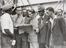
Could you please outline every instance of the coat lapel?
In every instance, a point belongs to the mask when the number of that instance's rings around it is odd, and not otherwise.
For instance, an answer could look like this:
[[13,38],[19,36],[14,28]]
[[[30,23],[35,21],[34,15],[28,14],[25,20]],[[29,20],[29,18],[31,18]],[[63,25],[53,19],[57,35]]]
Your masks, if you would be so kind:
[[57,22],[56,23],[56,19],[54,19],[54,21],[52,29],[52,31],[55,26]]

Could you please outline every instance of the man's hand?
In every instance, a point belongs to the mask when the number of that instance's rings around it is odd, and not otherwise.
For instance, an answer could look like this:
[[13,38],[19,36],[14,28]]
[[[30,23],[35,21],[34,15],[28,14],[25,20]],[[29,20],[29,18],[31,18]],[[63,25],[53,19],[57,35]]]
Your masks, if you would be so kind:
[[16,44],[16,40],[12,40],[12,45],[14,46]]
[[38,29],[35,30],[37,34],[39,31],[39,29]]

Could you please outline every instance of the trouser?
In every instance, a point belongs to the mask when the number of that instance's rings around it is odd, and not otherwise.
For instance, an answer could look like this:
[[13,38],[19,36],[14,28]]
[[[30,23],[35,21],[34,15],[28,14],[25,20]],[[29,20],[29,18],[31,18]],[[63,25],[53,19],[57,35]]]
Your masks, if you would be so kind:
[[46,48],[45,44],[43,43],[39,43],[39,48]]
[[35,32],[33,32],[29,33],[29,36],[28,36],[30,44],[30,48],[39,48],[38,40],[37,35]]
[[11,38],[9,38],[9,37],[2,34],[1,39],[1,48],[11,48],[12,44],[11,46],[11,40],[10,42]]
[[38,36],[39,48],[43,47],[41,48],[43,48],[51,46],[48,44],[50,44],[50,40],[51,32],[47,32],[43,35],[42,33],[41,35],[39,31]]
[[17,34],[16,41],[16,48],[28,48],[28,34],[27,33],[23,33],[18,35]]
[[0,48],[1,48],[1,30],[0,32]]

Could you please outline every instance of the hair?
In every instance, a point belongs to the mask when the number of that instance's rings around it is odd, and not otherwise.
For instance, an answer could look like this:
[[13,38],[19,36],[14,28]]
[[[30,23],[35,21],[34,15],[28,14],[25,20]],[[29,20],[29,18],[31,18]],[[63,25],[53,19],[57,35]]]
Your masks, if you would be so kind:
[[2,10],[7,13],[12,14],[12,9],[15,7],[12,7],[6,10]]
[[21,8],[20,7],[16,7],[11,13],[13,15],[18,14],[16,12],[17,8]]
[[50,7],[49,7],[45,9],[51,11],[54,13],[54,8]]
[[41,5],[38,6],[38,11],[43,10],[45,13],[45,8]]
[[13,15],[17,14],[16,13],[16,8],[10,13]]

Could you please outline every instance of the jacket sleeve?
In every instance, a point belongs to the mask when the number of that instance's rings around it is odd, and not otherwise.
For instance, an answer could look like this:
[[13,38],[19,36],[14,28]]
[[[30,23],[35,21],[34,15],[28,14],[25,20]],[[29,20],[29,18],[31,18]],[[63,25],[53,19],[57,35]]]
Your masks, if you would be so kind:
[[65,35],[66,37],[66,32],[65,25],[66,27],[65,20],[62,18],[58,19],[60,21],[58,21],[60,26],[59,26],[62,32],[64,38]]

